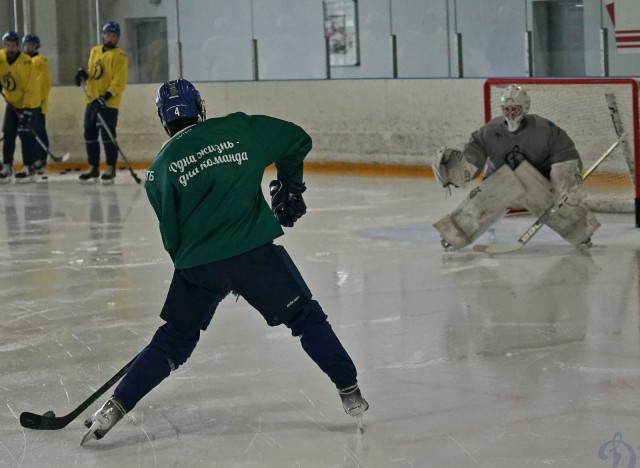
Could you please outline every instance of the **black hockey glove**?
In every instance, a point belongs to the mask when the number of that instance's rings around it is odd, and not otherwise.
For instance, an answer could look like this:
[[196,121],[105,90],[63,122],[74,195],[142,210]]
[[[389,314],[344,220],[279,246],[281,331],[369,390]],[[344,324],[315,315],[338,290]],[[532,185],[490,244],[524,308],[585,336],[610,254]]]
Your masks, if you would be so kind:
[[85,69],[81,68],[79,68],[75,76],[75,83],[77,87],[81,86],[82,82],[88,80],[88,74]]
[[18,126],[17,131],[20,133],[30,133],[32,130],[32,124],[34,117],[35,109],[22,109],[18,121]]
[[270,181],[271,208],[279,222],[283,226],[288,227],[292,227],[297,220],[306,213],[306,205],[301,194],[307,189],[304,183],[286,182],[278,180]]
[[89,106],[92,113],[94,113],[99,112],[105,108],[106,108],[106,102],[111,96],[111,94],[107,92],[104,96],[99,97],[90,102]]

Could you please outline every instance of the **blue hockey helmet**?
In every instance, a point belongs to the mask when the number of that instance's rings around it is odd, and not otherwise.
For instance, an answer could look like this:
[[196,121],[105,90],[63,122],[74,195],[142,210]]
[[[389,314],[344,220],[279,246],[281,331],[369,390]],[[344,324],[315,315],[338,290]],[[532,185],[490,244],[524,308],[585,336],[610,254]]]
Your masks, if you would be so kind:
[[36,48],[40,48],[40,40],[38,36],[34,34],[30,33],[23,35],[22,42],[23,46],[24,45],[28,43],[32,43],[35,44]]
[[110,21],[110,22],[105,23],[102,28],[102,33],[106,33],[110,32],[115,33],[119,36],[120,36],[121,32],[119,23],[118,23],[114,21]]
[[20,39],[18,34],[14,31],[6,31],[2,37],[2,39],[3,43],[12,42],[14,42],[18,44],[20,43]]
[[159,117],[162,124],[167,131],[167,125],[172,122],[180,119],[195,118],[200,122],[205,120],[206,114],[204,102],[201,98],[199,93],[190,81],[184,79],[178,79],[163,83],[158,90],[156,101]]

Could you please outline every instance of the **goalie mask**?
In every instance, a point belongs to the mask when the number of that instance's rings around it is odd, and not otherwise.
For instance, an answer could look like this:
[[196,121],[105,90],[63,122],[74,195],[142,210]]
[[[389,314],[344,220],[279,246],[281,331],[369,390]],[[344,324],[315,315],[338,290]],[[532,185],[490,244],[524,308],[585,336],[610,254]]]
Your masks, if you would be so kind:
[[156,104],[160,120],[167,133],[169,133],[168,124],[181,119],[195,119],[199,123],[206,119],[206,113],[203,101],[192,83],[185,79],[180,79],[166,82],[159,88],[156,99]]
[[510,85],[505,90],[501,96],[500,101],[502,112],[510,132],[515,132],[519,127],[522,120],[530,108],[530,99],[526,91],[521,87],[517,85]]

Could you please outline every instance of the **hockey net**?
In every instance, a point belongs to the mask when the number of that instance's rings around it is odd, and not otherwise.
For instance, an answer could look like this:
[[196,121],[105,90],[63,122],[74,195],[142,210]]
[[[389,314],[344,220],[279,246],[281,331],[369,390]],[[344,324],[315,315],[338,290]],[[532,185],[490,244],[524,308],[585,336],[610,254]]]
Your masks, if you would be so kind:
[[511,78],[511,79],[487,79],[484,86],[485,121],[501,114],[500,97],[507,85],[516,83],[524,87],[532,99],[530,113],[537,114],[550,120],[565,130],[574,141],[583,161],[584,169],[589,168],[618,138],[618,134],[624,132],[627,137],[585,182],[589,206],[596,211],[628,213],[636,213],[636,226],[640,228],[638,177],[637,167],[640,162],[640,145],[638,105],[638,84],[636,80],[624,78],[562,79]]

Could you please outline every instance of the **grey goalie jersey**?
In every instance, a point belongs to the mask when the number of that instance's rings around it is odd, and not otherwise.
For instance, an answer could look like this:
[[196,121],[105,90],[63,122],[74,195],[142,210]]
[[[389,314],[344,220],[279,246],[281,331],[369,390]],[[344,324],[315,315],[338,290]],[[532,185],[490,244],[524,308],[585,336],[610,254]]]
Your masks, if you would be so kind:
[[543,117],[533,114],[527,114],[523,120],[519,129],[515,132],[509,132],[502,116],[497,117],[473,133],[463,151],[464,155],[468,161],[480,169],[485,168],[485,179],[506,163],[514,170],[522,160],[526,160],[542,173],[546,178],[550,177],[551,166],[557,163],[572,160],[580,161],[580,157],[573,141],[565,131]]

